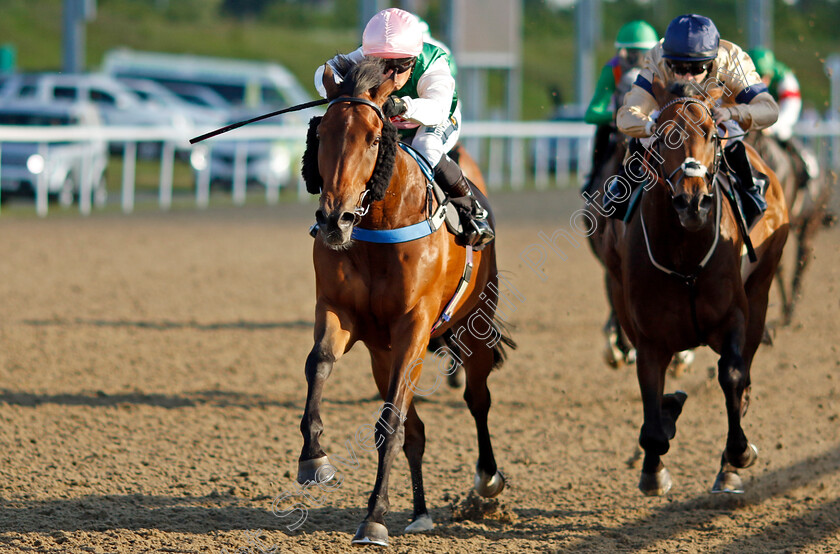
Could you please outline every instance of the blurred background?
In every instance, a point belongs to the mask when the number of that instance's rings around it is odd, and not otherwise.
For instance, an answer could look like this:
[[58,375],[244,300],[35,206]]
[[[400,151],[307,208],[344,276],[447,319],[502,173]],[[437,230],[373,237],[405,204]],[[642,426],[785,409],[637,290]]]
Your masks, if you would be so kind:
[[53,206],[77,206],[86,214],[95,206],[131,211],[144,202],[167,208],[174,203],[245,202],[252,196],[271,202],[303,195],[297,172],[307,121],[317,110],[274,118],[190,148],[186,140],[209,129],[316,98],[312,77],[315,68],[333,55],[357,48],[365,22],[378,10],[394,6],[414,12],[428,23],[431,36],[444,42],[455,54],[465,122],[462,139],[478,159],[492,188],[577,186],[588,171],[594,128],[581,121],[602,65],[615,54],[614,41],[618,29],[630,20],[645,19],[662,35],[669,20],[682,13],[698,13],[713,18],[723,38],[745,47],[767,47],[797,74],[803,99],[801,134],[829,168],[840,162],[836,126],[840,88],[836,83],[840,69],[840,1],[704,0],[687,1],[525,0],[139,0],[1,0],[0,29],[0,171],[3,208],[20,205],[44,215]]

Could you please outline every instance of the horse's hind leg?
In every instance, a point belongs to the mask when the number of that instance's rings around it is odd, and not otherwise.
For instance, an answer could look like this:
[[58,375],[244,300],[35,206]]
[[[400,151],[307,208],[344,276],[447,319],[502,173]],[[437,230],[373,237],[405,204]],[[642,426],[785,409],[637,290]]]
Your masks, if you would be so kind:
[[[404,443],[407,429],[405,425],[422,368],[424,351],[428,345],[428,331],[431,327],[434,308],[419,304],[416,309],[394,324],[391,329],[391,349],[390,364],[384,405],[375,426],[375,437],[378,454],[377,476],[368,503],[368,510],[351,543],[359,545],[371,544],[383,546],[388,545],[388,531],[385,525],[385,516],[390,506],[388,491],[390,473],[398,450]],[[380,371],[375,371],[378,386],[382,389]],[[416,454],[417,441],[408,449]],[[415,432],[420,430],[415,424]]]
[[[463,355],[466,377],[464,398],[475,421],[477,433],[479,452],[474,485],[477,492],[484,497],[491,498],[501,493],[505,485],[504,475],[498,470],[493,451],[488,424],[488,416],[491,404],[490,392],[487,386],[487,379],[494,363],[493,344],[500,339],[498,334],[489,331],[486,335],[482,334],[483,340],[470,332],[463,333]],[[465,322],[471,321],[468,317]]]
[[647,496],[661,496],[668,492],[672,484],[670,475],[661,460],[661,456],[668,452],[671,440],[676,435],[676,422],[686,398],[685,393],[681,392],[667,395],[663,395],[666,370],[671,359],[671,353],[651,345],[640,344],[637,350],[637,372],[643,404],[644,422],[641,429],[639,443],[645,453],[639,485],[639,489]]
[[328,467],[329,461],[321,446],[319,441],[323,428],[320,411],[324,383],[329,376],[337,359],[341,357],[350,341],[349,325],[343,325],[336,313],[327,311],[316,315],[315,343],[306,360],[305,371],[307,382],[307,399],[300,427],[303,438],[303,447],[300,455],[297,479],[299,483],[304,484],[309,481],[331,480],[334,472]]
[[718,366],[718,381],[724,393],[727,413],[728,427],[726,446],[721,459],[721,468],[712,487],[712,492],[743,493],[743,485],[736,469],[749,467],[755,462],[758,453],[757,448],[748,441],[741,425],[741,421],[747,410],[749,403],[750,381],[750,366],[751,356],[748,352],[754,352],[763,334],[763,316],[757,334],[757,339],[753,338],[749,341],[756,344],[744,344],[741,325],[729,333],[723,346]]
[[821,224],[822,216],[822,210],[818,210],[803,222],[798,234],[797,239],[798,246],[797,253],[797,262],[793,277],[789,305],[785,312],[786,319],[784,323],[789,324],[792,319],[795,307],[801,295],[803,276],[813,254],[813,239]]

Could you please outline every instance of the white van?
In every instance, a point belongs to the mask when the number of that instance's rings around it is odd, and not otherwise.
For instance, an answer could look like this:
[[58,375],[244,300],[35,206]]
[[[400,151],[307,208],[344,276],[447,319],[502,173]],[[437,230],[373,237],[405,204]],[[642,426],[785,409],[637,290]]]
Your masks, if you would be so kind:
[[127,49],[116,49],[106,53],[101,71],[119,77],[144,78],[156,81],[177,92],[177,88],[189,85],[200,85],[212,89],[236,108],[260,108],[271,107],[282,108],[307,102],[312,99],[290,71],[276,63],[241,60],[179,54],[144,52]]

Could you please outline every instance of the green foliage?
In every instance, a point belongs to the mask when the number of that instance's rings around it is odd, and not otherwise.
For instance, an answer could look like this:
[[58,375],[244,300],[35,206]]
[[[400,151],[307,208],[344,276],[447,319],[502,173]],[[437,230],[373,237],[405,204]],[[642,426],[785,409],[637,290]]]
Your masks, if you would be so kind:
[[[266,0],[246,2],[239,0],[98,0],[96,18],[87,25],[87,68],[98,68],[106,51],[119,45],[141,50],[178,52],[282,62],[289,68],[311,92],[313,69],[335,53],[350,51],[360,44],[358,0]],[[574,60],[575,34],[573,9],[556,10],[543,0],[524,0],[522,59],[522,116],[531,119],[542,119],[553,113],[556,90],[565,103],[573,102],[575,87]],[[775,52],[778,59],[793,68],[802,85],[804,101],[824,111],[828,100],[828,81],[822,68],[825,57],[840,50],[835,33],[840,24],[840,12],[837,1],[801,0],[791,7],[782,0],[775,1]],[[746,0],[651,0],[647,2],[602,1],[603,31],[593,73],[615,53],[612,44],[620,25],[634,19],[646,19],[663,35],[668,22],[677,14],[695,12],[713,18],[723,37],[746,47],[746,30],[738,26],[745,18]],[[1,0],[0,34],[3,42],[15,45],[20,70],[49,70],[61,67],[62,0]],[[442,36],[442,19],[447,0],[427,0],[425,18],[436,36]],[[503,88],[492,75],[488,84],[492,96],[488,101],[489,106],[500,106]],[[230,13],[238,7],[252,6],[251,11]]]

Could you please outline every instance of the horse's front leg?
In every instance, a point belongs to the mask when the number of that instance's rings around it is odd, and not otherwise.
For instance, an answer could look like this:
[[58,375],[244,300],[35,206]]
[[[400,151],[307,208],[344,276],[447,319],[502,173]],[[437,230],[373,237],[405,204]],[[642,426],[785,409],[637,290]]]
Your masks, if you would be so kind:
[[318,471],[321,467],[329,465],[329,461],[320,444],[320,438],[323,428],[320,411],[324,383],[329,376],[335,363],[345,351],[351,339],[351,326],[348,317],[342,318],[338,312],[319,307],[316,311],[315,343],[306,360],[305,371],[307,382],[307,399],[300,427],[303,438],[303,445],[299,461],[297,480],[301,485],[309,481],[329,480],[333,473],[318,475]]
[[668,452],[670,445],[669,441],[676,435],[676,423],[687,395],[680,391],[673,394],[663,395],[666,371],[672,356],[671,352],[645,342],[637,347],[637,372],[643,404],[644,422],[641,429],[639,442],[645,453],[639,487],[644,494],[650,496],[661,496],[668,492],[672,484],[670,475],[661,460],[661,456]]
[[391,330],[392,344],[392,362],[387,393],[382,411],[375,427],[375,434],[378,453],[378,463],[376,480],[368,504],[368,512],[352,540],[352,544],[372,544],[384,546],[388,544],[388,531],[385,525],[385,515],[389,510],[388,487],[390,473],[395,457],[403,445],[405,436],[405,429],[404,425],[413,396],[415,383],[419,381],[425,349],[429,341],[429,331],[432,325],[431,310],[422,310],[418,309],[393,325]]
[[[744,493],[742,481],[736,469],[750,467],[757,459],[758,449],[748,441],[742,428],[741,421],[747,410],[749,402],[750,380],[749,369],[752,357],[759,344],[764,324],[764,312],[758,307],[759,312],[750,315],[755,315],[755,321],[751,321],[749,344],[745,345],[743,316],[739,316],[736,328],[728,333],[722,346],[718,369],[718,380],[725,396],[728,424],[726,446],[721,458],[721,467],[712,488],[712,493]],[[771,280],[767,278],[763,307],[766,311],[766,300]]]

